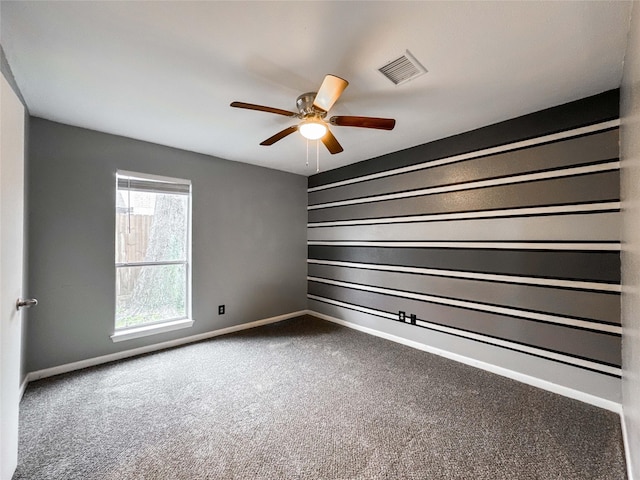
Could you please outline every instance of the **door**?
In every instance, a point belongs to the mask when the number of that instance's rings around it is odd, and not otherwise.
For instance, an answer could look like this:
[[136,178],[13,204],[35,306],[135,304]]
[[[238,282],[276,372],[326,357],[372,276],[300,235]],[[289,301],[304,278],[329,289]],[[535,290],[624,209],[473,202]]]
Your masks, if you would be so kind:
[[24,107],[9,85],[4,76],[1,75],[0,96],[0,285],[0,480],[10,480],[17,465],[19,389],[20,377],[22,323],[21,312],[16,306],[17,299],[21,298],[24,260],[24,114]]

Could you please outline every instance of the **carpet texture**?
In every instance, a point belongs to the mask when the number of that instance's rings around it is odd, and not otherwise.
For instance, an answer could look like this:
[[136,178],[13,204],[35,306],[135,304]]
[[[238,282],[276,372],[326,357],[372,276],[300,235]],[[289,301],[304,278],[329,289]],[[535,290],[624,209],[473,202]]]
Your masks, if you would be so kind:
[[177,348],[30,383],[20,407],[19,465],[13,480],[186,479],[598,479],[614,480],[626,478],[619,418],[616,414],[458,363],[311,317],[301,317]]

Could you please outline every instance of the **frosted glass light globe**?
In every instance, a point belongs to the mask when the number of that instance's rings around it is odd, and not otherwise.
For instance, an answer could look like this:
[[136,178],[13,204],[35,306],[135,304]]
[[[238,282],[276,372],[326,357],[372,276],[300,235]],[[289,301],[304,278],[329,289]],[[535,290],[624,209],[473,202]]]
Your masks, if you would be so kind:
[[316,140],[321,138],[327,133],[327,128],[325,124],[317,121],[312,120],[304,122],[299,126],[299,130],[302,136],[310,140]]

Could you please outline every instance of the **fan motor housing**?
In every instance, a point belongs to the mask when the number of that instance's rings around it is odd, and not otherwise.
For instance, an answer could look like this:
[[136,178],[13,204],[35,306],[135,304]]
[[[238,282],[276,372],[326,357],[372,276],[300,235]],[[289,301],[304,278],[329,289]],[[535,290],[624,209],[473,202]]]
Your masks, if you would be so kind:
[[324,111],[315,107],[314,107],[313,103],[316,97],[317,93],[315,92],[306,92],[297,97],[296,104],[302,118],[304,118],[312,116],[322,118],[326,116],[327,112]]

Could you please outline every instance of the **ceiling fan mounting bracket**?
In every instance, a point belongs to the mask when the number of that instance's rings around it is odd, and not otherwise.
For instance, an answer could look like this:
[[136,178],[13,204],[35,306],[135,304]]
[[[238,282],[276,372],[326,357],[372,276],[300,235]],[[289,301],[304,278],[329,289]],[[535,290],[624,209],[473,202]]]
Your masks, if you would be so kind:
[[312,117],[323,119],[327,114],[327,112],[314,106],[313,104],[317,94],[316,92],[308,92],[302,94],[298,97],[296,101],[296,105],[299,111],[299,118],[305,119]]

